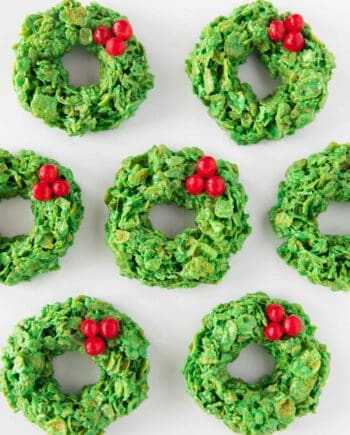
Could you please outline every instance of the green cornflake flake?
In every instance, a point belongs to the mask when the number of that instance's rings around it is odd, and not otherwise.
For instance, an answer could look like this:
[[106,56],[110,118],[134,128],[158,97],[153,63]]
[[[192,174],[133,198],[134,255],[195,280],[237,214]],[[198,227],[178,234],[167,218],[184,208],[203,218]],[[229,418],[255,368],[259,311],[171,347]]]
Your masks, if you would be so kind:
[[[269,38],[268,29],[272,20],[277,19],[284,20],[290,13],[280,15],[270,2],[258,0],[236,8],[230,16],[217,18],[204,28],[198,42],[186,62],[186,71],[192,82],[194,92],[208,108],[209,113],[223,129],[227,130],[235,141],[241,145],[256,143],[264,139],[277,140],[292,134],[298,129],[313,121],[318,111],[324,106],[328,92],[327,86],[335,66],[334,57],[312,33],[310,25],[306,23],[302,32],[305,39],[305,47],[299,54],[285,50],[281,42],[276,43]],[[282,82],[271,95],[259,100],[248,83],[242,83],[237,76],[239,67],[254,51],[258,54],[261,62],[269,71],[273,79],[281,76]]]
[[[316,410],[321,393],[329,374],[330,356],[325,345],[320,344],[315,337],[315,328],[301,306],[276,299],[270,299],[264,292],[247,295],[240,300],[220,305],[203,319],[203,327],[193,340],[183,372],[189,393],[206,412],[222,420],[232,431],[248,435],[267,435],[286,428],[297,416],[301,416]],[[264,376],[259,383],[249,384],[238,378],[231,377],[226,366],[235,361],[242,350],[251,343],[261,344],[275,360],[275,369],[271,376]],[[301,334],[294,338],[286,337],[278,341],[269,341],[264,336],[264,330],[267,324],[265,309],[271,303],[278,303],[283,305],[287,315],[295,314],[304,322],[304,328]]]
[[56,98],[46,95],[35,93],[31,103],[31,109],[34,116],[41,118],[47,122],[54,121],[57,115],[57,102]]
[[[144,154],[125,159],[115,178],[114,184],[107,192],[105,200],[110,214],[106,226],[106,240],[113,252],[122,274],[130,278],[136,278],[147,285],[167,288],[182,287],[193,287],[201,283],[217,283],[222,278],[229,268],[228,260],[231,254],[235,253],[240,249],[251,230],[247,221],[248,217],[244,210],[248,198],[238,178],[238,169],[233,163],[218,159],[218,171],[225,181],[227,189],[220,198],[212,198],[205,193],[195,196],[188,194],[185,187],[185,179],[194,172],[198,159],[203,156],[203,152],[197,148],[185,148],[178,152],[173,152],[163,145],[152,148]],[[168,238],[160,231],[154,231],[148,214],[155,204],[170,204],[196,211],[196,226],[185,230],[173,238]]]
[[[149,369],[147,354],[148,343],[141,328],[128,317],[105,302],[84,296],[80,296],[74,299],[70,298],[66,302],[48,305],[43,308],[40,316],[28,318],[17,325],[3,350],[2,358],[3,366],[0,372],[0,389],[7,399],[11,407],[16,411],[22,411],[29,421],[35,423],[49,435],[100,435],[114,421],[120,417],[128,415],[146,399],[148,389],[147,380]],[[102,354],[92,358],[101,371],[100,379],[96,384],[84,386],[79,393],[72,394],[62,393],[60,386],[53,376],[52,359],[66,352],[77,351],[85,355],[84,344],[85,339],[80,330],[80,324],[83,319],[90,318],[98,322],[107,317],[118,319],[121,325],[121,331],[117,338],[106,341],[106,351]]]
[[[131,117],[146,97],[147,92],[153,87],[153,76],[150,72],[144,48],[134,36],[127,43],[127,51],[122,57],[112,57],[107,54],[105,48],[93,42],[93,31],[98,25],[112,26],[117,19],[126,18],[118,13],[94,3],[86,7],[74,0],[64,0],[63,2],[45,12],[28,16],[22,25],[21,40],[15,45],[16,59],[13,76],[13,84],[21,105],[35,116],[43,119],[46,124],[63,129],[71,136],[84,134],[90,131],[100,131],[118,127],[121,122]],[[62,57],[73,49],[76,45],[81,45],[98,59],[101,65],[98,83],[90,86],[75,87],[69,84],[69,75],[62,62]]]
[[93,39],[93,33],[91,29],[87,28],[81,28],[79,34],[79,40],[82,45],[88,45],[92,43]]
[[286,180],[280,183],[277,203],[271,210],[269,216],[274,230],[277,236],[286,240],[278,249],[279,255],[302,275],[307,277],[312,283],[326,286],[335,291],[344,290],[350,290],[350,235],[325,235],[320,232],[317,219],[319,215],[327,209],[330,201],[350,201],[350,144],[340,145],[332,142],[323,152],[310,155],[307,159],[297,161],[287,170]]
[[[34,218],[34,226],[28,235],[19,235],[11,238],[0,235],[0,282],[7,285],[13,285],[23,281],[28,281],[38,274],[59,269],[59,258],[65,255],[69,247],[73,244],[74,236],[78,229],[83,216],[83,208],[80,188],[74,181],[72,172],[55,161],[40,156],[30,151],[22,151],[14,156],[5,150],[0,149],[0,200],[8,199],[18,196],[31,201],[31,207]],[[48,201],[37,201],[32,196],[32,186],[39,181],[38,174],[39,168],[46,163],[56,164],[60,177],[67,179],[71,187],[70,193],[66,197],[54,198]]]

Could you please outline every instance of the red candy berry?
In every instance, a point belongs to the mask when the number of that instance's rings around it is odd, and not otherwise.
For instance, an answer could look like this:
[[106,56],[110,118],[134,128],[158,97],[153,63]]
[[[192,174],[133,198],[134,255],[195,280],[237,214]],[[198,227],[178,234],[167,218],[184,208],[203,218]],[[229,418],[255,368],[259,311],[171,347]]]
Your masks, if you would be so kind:
[[285,316],[285,311],[283,307],[279,304],[271,303],[266,309],[266,315],[269,320],[273,322],[279,323],[282,322]]
[[299,52],[300,51],[304,48],[305,44],[305,40],[302,34],[301,33],[297,33],[291,32],[292,33],[288,33],[284,39],[283,44],[284,48],[289,51],[295,52]]
[[106,50],[109,55],[112,56],[116,57],[117,56],[121,56],[125,53],[126,49],[126,45],[125,41],[118,37],[111,37],[106,44]]
[[113,26],[113,32],[115,36],[123,40],[130,40],[133,35],[133,30],[129,22],[125,20],[121,19],[115,22]]
[[264,331],[264,335],[267,340],[274,341],[279,340],[283,337],[284,333],[284,330],[282,325],[273,321],[266,326]]
[[94,337],[98,334],[99,330],[99,328],[98,323],[91,319],[86,319],[81,322],[80,328],[83,334],[87,337]]
[[46,182],[40,181],[33,186],[32,191],[33,196],[36,200],[43,201],[47,201],[51,199],[52,195],[52,190],[50,186]]
[[119,333],[120,329],[120,326],[119,321],[113,318],[109,317],[108,317],[104,319],[99,323],[99,331],[101,336],[107,339],[112,339],[116,337]]
[[226,187],[223,178],[220,176],[213,176],[209,178],[208,178],[206,182],[205,188],[208,195],[213,197],[217,197],[222,195],[224,192]]
[[104,46],[105,44],[106,46],[107,41],[112,38],[112,34],[110,29],[108,27],[101,25],[96,28],[93,35],[93,39],[96,44]]
[[295,33],[299,32],[303,29],[304,25],[304,20],[301,14],[293,14],[289,16],[285,20],[284,24],[285,28],[288,32],[295,32]]
[[85,340],[85,349],[86,353],[92,356],[95,356],[100,354],[103,353],[106,347],[105,343],[101,338],[97,337],[90,337]]
[[283,323],[283,328],[287,336],[294,337],[298,335],[302,332],[303,328],[303,323],[300,318],[294,315],[289,315],[291,316],[286,317]]
[[52,190],[55,196],[59,197],[63,197],[67,195],[70,191],[70,185],[68,181],[64,179],[57,179],[52,185]]
[[205,178],[208,178],[216,174],[217,168],[216,160],[213,157],[209,156],[204,156],[198,160],[196,167],[197,169],[197,173],[201,176]]
[[187,178],[185,183],[187,192],[192,195],[197,195],[203,192],[205,187],[205,182],[203,178],[199,175],[197,174],[193,174]]
[[40,179],[40,180],[45,182],[47,183],[51,183],[55,181],[58,175],[58,171],[56,166],[52,164],[46,164],[40,167],[38,174]]
[[286,29],[284,23],[280,20],[272,20],[269,27],[269,36],[272,41],[279,41],[283,40],[286,34]]

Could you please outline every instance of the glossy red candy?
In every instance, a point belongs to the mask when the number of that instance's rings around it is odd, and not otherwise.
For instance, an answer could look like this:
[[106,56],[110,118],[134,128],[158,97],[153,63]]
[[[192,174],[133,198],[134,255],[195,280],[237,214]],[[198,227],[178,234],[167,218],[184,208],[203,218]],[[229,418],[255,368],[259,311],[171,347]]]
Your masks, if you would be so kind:
[[286,30],[284,24],[281,20],[274,20],[270,22],[269,31],[269,36],[272,41],[279,41],[283,40],[286,34]]
[[52,185],[52,190],[55,196],[59,197],[63,197],[67,195],[70,191],[70,185],[68,181],[64,179],[57,179]]
[[285,316],[285,311],[283,307],[279,304],[273,303],[269,305],[268,305],[266,309],[266,315],[267,317],[270,321],[279,323],[282,322]]
[[88,355],[95,356],[100,354],[103,353],[106,347],[105,343],[101,338],[97,337],[90,337],[85,340],[85,350]]
[[115,22],[113,26],[113,32],[116,37],[118,37],[123,40],[130,40],[133,35],[133,30],[130,24],[127,20],[120,19]]
[[284,24],[285,28],[288,32],[295,32],[295,33],[299,32],[303,29],[304,25],[304,20],[301,14],[293,14],[289,16],[285,20]]
[[283,44],[284,48],[289,51],[295,52],[299,52],[304,48],[305,44],[305,40],[302,34],[301,33],[297,33],[291,32],[292,33],[288,33],[284,39]]
[[223,178],[220,176],[212,176],[206,180],[206,183],[205,188],[208,195],[213,197],[217,197],[221,196],[224,192],[226,187]]
[[267,340],[274,341],[279,340],[283,337],[284,333],[284,330],[282,325],[273,321],[266,326],[264,331],[264,335]]
[[111,37],[106,44],[106,50],[109,55],[115,57],[121,56],[125,53],[126,49],[126,44],[124,40],[118,37]]
[[101,25],[96,28],[93,35],[94,42],[99,45],[103,45],[102,46],[106,45],[107,41],[112,38],[112,34],[110,29],[106,26]]
[[302,332],[303,328],[303,323],[300,318],[294,315],[289,315],[291,316],[286,317],[283,323],[283,327],[285,334],[291,337],[294,337],[298,335]]
[[51,199],[52,197],[52,190],[48,183],[41,181],[40,181],[33,186],[32,191],[33,196],[36,200],[43,201],[47,201]]
[[97,322],[91,319],[86,319],[81,322],[80,328],[83,334],[87,337],[94,337],[97,335],[99,331],[99,327]]
[[216,174],[217,168],[216,160],[213,157],[209,156],[204,156],[198,160],[196,167],[197,169],[197,173],[201,176],[205,178],[208,178]]
[[204,178],[197,174],[193,174],[187,178],[185,182],[186,188],[189,194],[193,195],[197,195],[203,192],[205,187],[205,183]]
[[58,176],[58,171],[56,166],[52,164],[46,164],[40,167],[38,174],[41,181],[43,181],[47,183],[51,183],[55,181]]
[[120,329],[120,325],[118,320],[110,317],[108,317],[104,319],[99,323],[99,331],[101,336],[107,339],[112,339],[116,337],[119,333]]

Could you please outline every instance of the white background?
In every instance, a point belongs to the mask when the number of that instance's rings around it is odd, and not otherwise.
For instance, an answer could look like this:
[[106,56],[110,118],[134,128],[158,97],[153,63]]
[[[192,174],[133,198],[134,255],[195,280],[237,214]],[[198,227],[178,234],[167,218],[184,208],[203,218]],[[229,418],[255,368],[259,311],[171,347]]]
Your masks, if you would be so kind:
[[[1,69],[0,74],[0,130],[1,146],[11,151],[27,148],[53,158],[72,169],[82,189],[86,213],[74,245],[61,262],[61,270],[36,277],[31,283],[1,288],[0,317],[0,345],[3,346],[15,323],[19,320],[38,313],[43,305],[81,294],[85,294],[109,301],[141,325],[151,343],[149,356],[151,365],[149,398],[133,414],[114,423],[107,429],[106,434],[141,435],[225,435],[230,433],[223,423],[202,412],[185,390],[181,370],[187,354],[190,341],[201,326],[201,318],[218,304],[238,298],[249,292],[263,289],[273,296],[301,303],[318,328],[317,338],[327,344],[332,355],[331,374],[316,414],[298,419],[286,430],[286,434],[344,435],[349,433],[350,368],[350,294],[332,292],[326,288],[311,284],[282,262],[275,252],[279,243],[268,222],[266,213],[275,202],[278,183],[289,165],[296,160],[323,149],[333,140],[340,142],[350,141],[349,118],[350,111],[349,2],[342,0],[274,1],[280,11],[301,12],[312,25],[315,33],[336,54],[337,68],[329,89],[330,93],[325,109],[318,115],[316,121],[291,137],[278,141],[243,147],[236,146],[206,113],[206,109],[192,93],[191,84],[184,72],[184,61],[196,41],[203,26],[219,15],[225,15],[242,2],[237,0],[142,0],[103,0],[104,5],[125,13],[129,18],[139,39],[144,43],[155,78],[155,88],[133,118],[124,122],[118,130],[87,135],[82,138],[70,138],[62,131],[48,127],[21,108],[12,89],[11,78],[14,56],[11,46],[17,40],[21,23],[26,15],[55,5],[55,0],[17,1],[5,2],[0,30]],[[201,147],[205,152],[237,163],[249,198],[248,207],[253,232],[240,252],[230,260],[231,268],[219,285],[205,285],[192,289],[165,290],[147,287],[135,280],[130,280],[119,275],[111,252],[104,243],[104,229],[106,210],[103,199],[123,158],[146,151],[151,145],[164,143],[175,150],[191,145]],[[32,221],[28,203],[11,200],[0,204],[0,232],[10,235],[28,229]],[[58,365],[58,376],[64,379],[65,389],[72,389],[91,379],[93,373],[88,358],[75,359],[65,357]],[[28,422],[21,414],[15,415],[1,396],[0,401],[1,433],[39,435],[41,430]],[[326,231],[343,234],[350,232],[350,211],[345,203],[322,216],[322,228]],[[254,380],[255,370],[266,371],[269,363],[256,349],[251,349],[238,363],[235,372]],[[266,94],[271,85],[253,61],[240,74],[251,82],[259,94]],[[92,71],[78,56],[75,60],[75,75],[85,79]],[[167,225],[170,229],[183,215],[169,213]],[[164,216],[157,213],[157,221],[164,221]]]

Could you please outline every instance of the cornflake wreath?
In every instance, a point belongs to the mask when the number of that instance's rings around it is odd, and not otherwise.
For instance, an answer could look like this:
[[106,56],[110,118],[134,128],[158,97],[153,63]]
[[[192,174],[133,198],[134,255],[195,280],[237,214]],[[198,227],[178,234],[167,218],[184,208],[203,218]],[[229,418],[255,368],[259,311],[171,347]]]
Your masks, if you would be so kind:
[[[117,419],[130,413],[146,398],[148,389],[147,380],[149,369],[147,354],[148,343],[141,328],[124,314],[105,302],[84,296],[70,298],[66,302],[48,305],[43,308],[40,316],[28,318],[17,325],[3,350],[3,368],[0,373],[0,388],[15,411],[21,410],[28,419],[50,434],[78,434],[95,435],[102,434],[107,426]],[[77,394],[64,394],[54,376],[52,360],[65,352],[74,351],[85,353],[89,348],[87,335],[91,334],[91,330],[81,327],[87,319],[98,324],[99,331],[103,336],[107,335],[104,349],[99,352],[91,352],[93,360],[101,371],[100,379],[96,384],[85,386]],[[103,323],[107,318],[111,326],[111,319],[121,328],[112,338],[109,334],[112,330]]]
[[[335,64],[333,55],[326,49],[325,45],[314,36],[309,25],[297,14],[291,15],[287,13],[280,15],[270,2],[260,0],[237,7],[229,17],[219,17],[204,28],[197,44],[186,62],[186,70],[192,82],[194,92],[208,108],[209,113],[223,129],[227,130],[237,143],[242,145],[257,143],[263,139],[276,140],[293,133],[298,129],[313,121],[317,112],[323,107],[328,93],[327,88]],[[270,72],[272,79],[281,78],[282,82],[271,95],[259,100],[248,83],[242,83],[237,76],[239,66],[245,63],[248,57],[254,52],[258,54],[261,62]]]
[[[319,343],[314,336],[316,328],[311,325],[309,318],[300,306],[276,299],[270,299],[265,293],[259,292],[245,296],[239,300],[218,306],[203,319],[203,327],[195,337],[190,347],[190,352],[183,371],[189,393],[206,412],[222,420],[232,431],[244,434],[268,434],[284,429],[297,417],[315,411],[318,404],[321,391],[327,379],[329,371],[330,356],[325,346]],[[263,377],[259,383],[249,384],[241,379],[232,377],[227,369],[227,365],[235,361],[243,349],[252,342],[262,345],[275,360],[275,367],[272,375]]]
[[78,229],[83,216],[83,208],[80,188],[74,181],[72,172],[54,161],[38,155],[30,151],[21,151],[15,156],[4,150],[0,150],[0,200],[12,198],[18,196],[31,201],[31,207],[34,218],[34,226],[28,235],[19,235],[11,238],[0,235],[0,282],[9,285],[17,284],[22,281],[27,281],[38,274],[54,270],[59,268],[59,258],[65,255],[69,247],[73,244],[74,236]]
[[[13,77],[14,87],[22,106],[50,126],[58,127],[64,130],[70,135],[81,135],[89,131],[97,131],[115,128],[124,120],[132,116],[146,96],[147,91],[153,87],[153,77],[149,70],[144,48],[133,35],[131,25],[118,13],[94,3],[86,7],[74,0],[66,0],[46,12],[29,15],[23,23],[20,42],[15,46],[16,59]],[[87,51],[95,55],[101,64],[100,73],[97,85],[76,87],[69,84],[69,75],[62,63],[62,57],[77,45],[85,47]]]
[[340,145],[332,142],[323,152],[312,154],[306,159],[299,160],[291,165],[287,172],[285,181],[280,183],[277,204],[270,210],[270,220],[277,236],[285,240],[278,249],[278,253],[286,263],[298,270],[300,274],[307,277],[312,283],[324,285],[336,291],[343,290],[350,290],[350,262],[349,258],[350,246],[350,235],[325,235],[320,232],[317,220],[319,215],[327,209],[330,201],[350,201],[350,144]]
[[[193,287],[201,283],[217,283],[229,269],[229,255],[238,251],[251,230],[247,221],[248,217],[244,210],[247,197],[239,181],[237,166],[225,160],[216,161],[211,156],[203,156],[203,152],[197,148],[185,148],[175,153],[162,145],[155,146],[145,153],[125,159],[115,178],[113,186],[108,190],[105,200],[109,213],[106,229],[106,239],[114,254],[122,275],[132,278],[136,278],[146,285],[169,288],[180,287]],[[171,203],[196,212],[196,227],[186,229],[173,238],[168,238],[160,231],[154,230],[148,215],[154,205]]]

